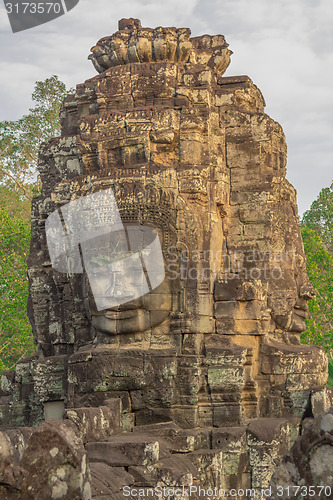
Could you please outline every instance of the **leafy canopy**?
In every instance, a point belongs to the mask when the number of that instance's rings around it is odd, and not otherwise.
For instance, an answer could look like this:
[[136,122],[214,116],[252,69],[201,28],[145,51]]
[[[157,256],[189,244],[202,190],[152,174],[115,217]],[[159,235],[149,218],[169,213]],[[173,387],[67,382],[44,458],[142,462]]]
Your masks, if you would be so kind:
[[0,121],[0,370],[12,368],[19,359],[33,354],[35,350],[32,337],[31,327],[26,313],[28,293],[28,284],[26,260],[29,252],[30,238],[30,202],[34,193],[38,190],[37,169],[38,152],[40,144],[60,134],[59,114],[62,101],[68,94],[64,83],[60,82],[57,76],[53,75],[45,80],[36,82],[32,96],[35,106],[30,109],[28,114],[16,121]]
[[302,225],[302,234],[304,246],[307,257],[307,272],[316,292],[316,298],[309,303],[309,317],[307,320],[307,329],[302,336],[303,341],[323,346],[329,354],[333,348],[333,257],[325,248],[323,242],[313,229],[305,225]]
[[[3,187],[0,192],[0,370],[12,368],[19,359],[34,353],[34,348],[30,324],[26,314],[28,291],[28,282],[26,264],[30,241],[30,226],[26,219],[27,202],[20,200],[18,193],[11,193]],[[12,206],[5,207],[3,198],[11,200]]]
[[302,221],[303,225],[310,227],[321,240],[325,249],[333,256],[333,182],[330,187],[325,188],[321,190],[318,197],[312,204],[309,210],[305,212]]
[[36,82],[32,96],[35,106],[29,109],[29,113],[16,121],[0,121],[0,182],[19,192],[28,199],[32,199],[34,188],[36,189],[38,152],[40,144],[60,134],[59,114],[62,101],[68,94],[65,84],[59,80],[57,76],[53,75],[45,80]]
[[304,214],[301,225],[303,241],[307,259],[307,269],[309,277],[316,291],[316,298],[309,303],[309,316],[307,320],[307,329],[302,335],[302,341],[305,343],[311,343],[323,347],[329,356],[329,376],[328,385],[333,387],[333,182],[330,187],[322,189],[317,198],[312,204],[309,210]]

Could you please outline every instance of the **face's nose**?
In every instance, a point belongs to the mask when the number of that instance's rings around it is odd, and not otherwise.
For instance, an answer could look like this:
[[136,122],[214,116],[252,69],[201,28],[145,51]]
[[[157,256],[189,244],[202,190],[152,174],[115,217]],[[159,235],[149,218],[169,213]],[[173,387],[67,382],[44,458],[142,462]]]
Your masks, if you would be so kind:
[[306,300],[310,300],[314,299],[316,295],[313,287],[310,282],[308,282],[300,287],[299,296],[301,298]]

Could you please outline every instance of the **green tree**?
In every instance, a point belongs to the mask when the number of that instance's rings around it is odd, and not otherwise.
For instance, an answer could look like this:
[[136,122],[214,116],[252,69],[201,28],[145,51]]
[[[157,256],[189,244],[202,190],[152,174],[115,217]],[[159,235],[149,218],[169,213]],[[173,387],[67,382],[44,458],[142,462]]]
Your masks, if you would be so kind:
[[312,204],[310,208],[304,215],[302,221],[302,234],[307,261],[307,269],[309,277],[316,291],[316,298],[309,305],[309,316],[307,320],[307,329],[302,335],[302,341],[306,343],[311,343],[322,346],[329,356],[329,378],[328,385],[333,386],[333,182],[330,187],[322,189],[318,197]]
[[312,204],[309,210],[305,212],[302,220],[302,224],[312,229],[321,240],[325,249],[329,251],[333,257],[333,182],[330,187],[324,188],[321,190],[316,200]]
[[40,144],[60,134],[59,112],[62,101],[69,93],[64,83],[59,80],[57,76],[53,75],[45,80],[36,82],[32,96],[35,106],[29,109],[29,113],[16,121],[0,121],[0,182],[22,194],[30,201],[37,186],[37,168],[38,152]]
[[60,134],[59,112],[62,101],[69,94],[64,84],[54,75],[44,81],[36,82],[32,96],[35,106],[29,110],[28,114],[16,121],[0,121],[0,370],[12,368],[20,358],[28,356],[34,352],[31,327],[26,314],[26,307],[28,295],[28,284],[26,260],[29,252],[30,234],[30,207],[33,194],[38,190],[37,171],[38,150],[41,143]]
[[313,229],[305,225],[302,225],[302,234],[305,251],[307,258],[307,272],[316,292],[316,298],[309,303],[309,317],[307,320],[307,330],[303,333],[302,338],[304,342],[310,342],[324,347],[327,352],[331,352],[333,348],[333,257],[325,248],[320,238]]
[[[12,368],[19,359],[34,353],[34,345],[32,340],[31,327],[26,314],[26,307],[28,295],[28,285],[26,263],[30,240],[30,228],[26,221],[15,214],[0,201],[0,370]],[[22,211],[25,217],[26,209],[16,192],[16,212]],[[13,202],[15,197],[11,196]]]

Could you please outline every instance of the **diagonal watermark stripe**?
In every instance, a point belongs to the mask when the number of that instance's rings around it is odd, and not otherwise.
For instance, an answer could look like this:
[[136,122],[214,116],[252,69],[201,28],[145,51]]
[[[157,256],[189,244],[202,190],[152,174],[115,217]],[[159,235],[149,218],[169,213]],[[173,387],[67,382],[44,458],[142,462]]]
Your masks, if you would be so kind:
[[45,225],[48,248],[53,269],[59,272],[72,274],[79,273],[84,273],[88,279],[95,302],[98,311],[110,309],[145,295],[159,286],[165,278],[164,258],[158,234],[154,228],[150,226],[135,224],[123,225],[112,189],[107,189],[72,201],[48,216]]
[[37,1],[29,2],[21,0],[3,0],[8,16],[13,33],[19,32],[28,29],[44,24],[57,18],[63,15],[74,8],[79,2],[79,0],[64,0],[42,1]]

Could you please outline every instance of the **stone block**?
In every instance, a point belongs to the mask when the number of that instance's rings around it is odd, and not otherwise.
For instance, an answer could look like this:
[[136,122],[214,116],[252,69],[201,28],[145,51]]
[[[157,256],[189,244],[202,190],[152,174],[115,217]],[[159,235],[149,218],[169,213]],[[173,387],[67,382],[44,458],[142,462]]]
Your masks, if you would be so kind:
[[221,449],[230,452],[233,450],[238,453],[241,453],[246,447],[246,426],[232,426],[228,427],[219,427],[212,430],[212,449]]
[[233,366],[223,365],[221,366],[213,366],[209,367],[207,371],[208,381],[208,385],[211,392],[232,391],[241,391],[244,385],[244,370],[242,366]]
[[208,490],[212,488],[212,485],[218,489],[222,488],[223,462],[222,455],[222,451],[218,450],[199,450],[193,452],[188,455],[193,464],[198,472],[196,479],[198,479],[200,486],[204,489]]
[[107,498],[116,498],[112,495],[120,494],[123,497],[122,491],[125,486],[130,486],[134,484],[134,478],[123,467],[112,467],[102,462],[92,462],[90,465],[93,498],[103,495],[107,495]]
[[84,443],[89,442],[106,439],[112,435],[120,433],[122,430],[121,405],[121,399],[114,399],[109,406],[101,406],[97,408],[78,408],[66,410],[64,418],[74,423],[78,429],[78,434]]
[[86,448],[90,462],[103,462],[113,467],[127,467],[135,465],[149,466],[155,463],[159,460],[160,452],[160,444],[158,440],[148,435],[131,433],[127,434],[124,434],[110,438],[106,441],[94,442],[87,443]]
[[197,449],[209,447],[210,437],[210,429],[184,429],[172,422],[161,422],[156,424],[144,425],[136,429],[135,432],[138,433],[138,432],[156,436],[157,437],[161,437],[168,442],[168,446],[171,453],[188,453]]
[[13,389],[13,385],[15,382],[15,372],[11,370],[9,370],[1,372],[1,391],[3,391],[3,394],[10,394],[11,390]]
[[232,335],[236,333],[235,328],[235,320],[233,319],[228,318],[224,318],[222,319],[216,319],[216,332],[217,334],[228,335]]
[[238,278],[230,276],[230,279],[226,278],[226,280],[216,280],[214,286],[214,297],[215,301],[250,301],[259,298],[259,285],[254,282],[247,282]]
[[146,486],[158,483],[167,488],[175,486],[179,488],[191,486],[193,483],[194,479],[197,475],[197,471],[189,457],[183,455],[175,454],[170,457],[161,460],[148,469],[143,467],[129,467],[128,472],[134,477],[135,481],[139,486]]
[[58,498],[65,495],[71,498],[80,498],[87,500],[91,499],[90,479],[87,467],[87,456],[82,443],[75,434],[75,426],[70,423],[49,420],[33,431],[27,442],[19,466],[25,471],[23,484],[17,486],[24,491],[28,491],[30,496],[38,496],[42,498]]
[[331,406],[332,406],[327,393],[328,393],[327,388],[323,388],[325,389],[313,389],[311,392],[311,407],[313,415],[315,416],[324,414],[327,409]]
[[241,424],[243,420],[243,413],[242,408],[240,402],[237,404],[228,403],[220,405],[214,405],[213,410],[213,426],[216,427],[224,426],[228,425],[232,426],[236,423]]

